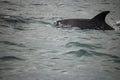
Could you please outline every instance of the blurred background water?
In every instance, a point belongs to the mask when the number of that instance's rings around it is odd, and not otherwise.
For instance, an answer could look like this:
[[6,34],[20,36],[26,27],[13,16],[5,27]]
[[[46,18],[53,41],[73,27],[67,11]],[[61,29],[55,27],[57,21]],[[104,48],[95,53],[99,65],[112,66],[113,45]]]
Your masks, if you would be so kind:
[[[118,0],[0,0],[0,80],[119,80],[120,78],[120,33],[119,29],[120,25],[120,5],[119,7],[120,1]],[[102,11],[106,10],[111,10],[110,14],[107,16],[106,21],[109,25],[113,26],[116,30],[109,31],[87,30],[82,30],[71,28],[57,28],[52,25],[54,21],[66,18],[91,18],[93,17]]]

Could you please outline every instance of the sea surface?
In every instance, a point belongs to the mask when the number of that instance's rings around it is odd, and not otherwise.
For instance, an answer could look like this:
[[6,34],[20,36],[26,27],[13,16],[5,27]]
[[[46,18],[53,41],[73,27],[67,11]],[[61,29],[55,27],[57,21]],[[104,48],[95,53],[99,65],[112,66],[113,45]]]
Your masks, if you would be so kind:
[[[120,21],[120,0],[0,0],[0,80],[119,80],[120,78]],[[106,18],[106,22],[110,25],[116,29],[109,31],[95,30],[81,30],[77,28],[64,28],[56,27],[52,24],[57,20],[71,18],[84,18],[89,19],[93,17],[99,13],[107,10],[111,11]]]

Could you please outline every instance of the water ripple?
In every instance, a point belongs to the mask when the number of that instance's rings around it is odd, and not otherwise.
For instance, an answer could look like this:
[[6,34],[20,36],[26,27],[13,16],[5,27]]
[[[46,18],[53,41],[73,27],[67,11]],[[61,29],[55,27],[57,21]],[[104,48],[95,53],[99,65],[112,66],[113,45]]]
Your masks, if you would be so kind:
[[19,30],[25,30],[25,27],[21,26],[15,26],[14,29]]
[[7,8],[7,10],[16,11],[17,11],[17,9],[11,8]]
[[1,31],[0,34],[3,34]]
[[40,3],[42,4],[35,3],[37,4],[32,4],[30,5],[41,6],[46,6],[48,4]]
[[12,5],[16,5],[15,4],[9,1],[0,1],[0,3]]
[[2,56],[4,57],[0,57],[0,60],[5,61],[18,60],[22,60],[22,61],[26,59],[19,58],[14,56]]
[[8,25],[4,24],[0,24],[0,27],[11,27]]
[[68,48],[71,47],[82,47],[90,49],[103,48],[99,45],[95,45],[83,43],[75,42],[70,42],[66,44],[67,49]]
[[7,41],[0,41],[0,43],[8,45],[12,45],[21,47],[25,47],[25,45],[21,43],[19,44],[13,42]]
[[81,49],[77,51],[71,51],[64,54],[74,54],[78,57],[87,56],[92,56],[92,54],[87,51],[88,50]]
[[27,18],[20,16],[8,15],[0,14],[0,19],[1,19],[7,22],[12,23],[24,23],[33,22],[35,21],[31,18]]
[[120,57],[115,55],[102,53],[102,52],[93,51],[82,49],[81,49],[77,51],[71,51],[64,53],[67,54],[74,54],[78,57],[87,56],[101,56],[106,57],[113,58],[116,63],[117,61],[120,62],[119,58],[120,60]]

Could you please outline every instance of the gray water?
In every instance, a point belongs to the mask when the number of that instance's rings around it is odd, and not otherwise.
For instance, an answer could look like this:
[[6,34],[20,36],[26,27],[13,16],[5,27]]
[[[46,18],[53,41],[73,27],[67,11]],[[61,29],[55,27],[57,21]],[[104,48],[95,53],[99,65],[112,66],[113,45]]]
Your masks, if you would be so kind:
[[[120,33],[119,29],[120,25],[120,5],[119,7],[120,1],[118,0],[0,0],[0,80],[119,80],[120,78]],[[106,21],[109,25],[113,26],[116,30],[109,31],[87,30],[82,30],[75,28],[58,28],[52,25],[54,21],[67,18],[91,18],[102,11],[106,10],[111,10],[110,14],[107,16]]]

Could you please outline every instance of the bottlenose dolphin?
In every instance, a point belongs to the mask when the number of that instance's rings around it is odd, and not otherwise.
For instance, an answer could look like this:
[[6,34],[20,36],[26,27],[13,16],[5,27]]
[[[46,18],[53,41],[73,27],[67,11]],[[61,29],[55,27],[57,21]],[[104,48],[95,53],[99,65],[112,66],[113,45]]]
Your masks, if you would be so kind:
[[72,27],[79,27],[81,29],[90,29],[103,30],[114,30],[114,28],[113,28],[106,23],[105,20],[105,19],[107,15],[110,11],[104,11],[100,13],[91,19],[67,19],[59,20],[55,22],[55,26],[64,25],[70,25]]

